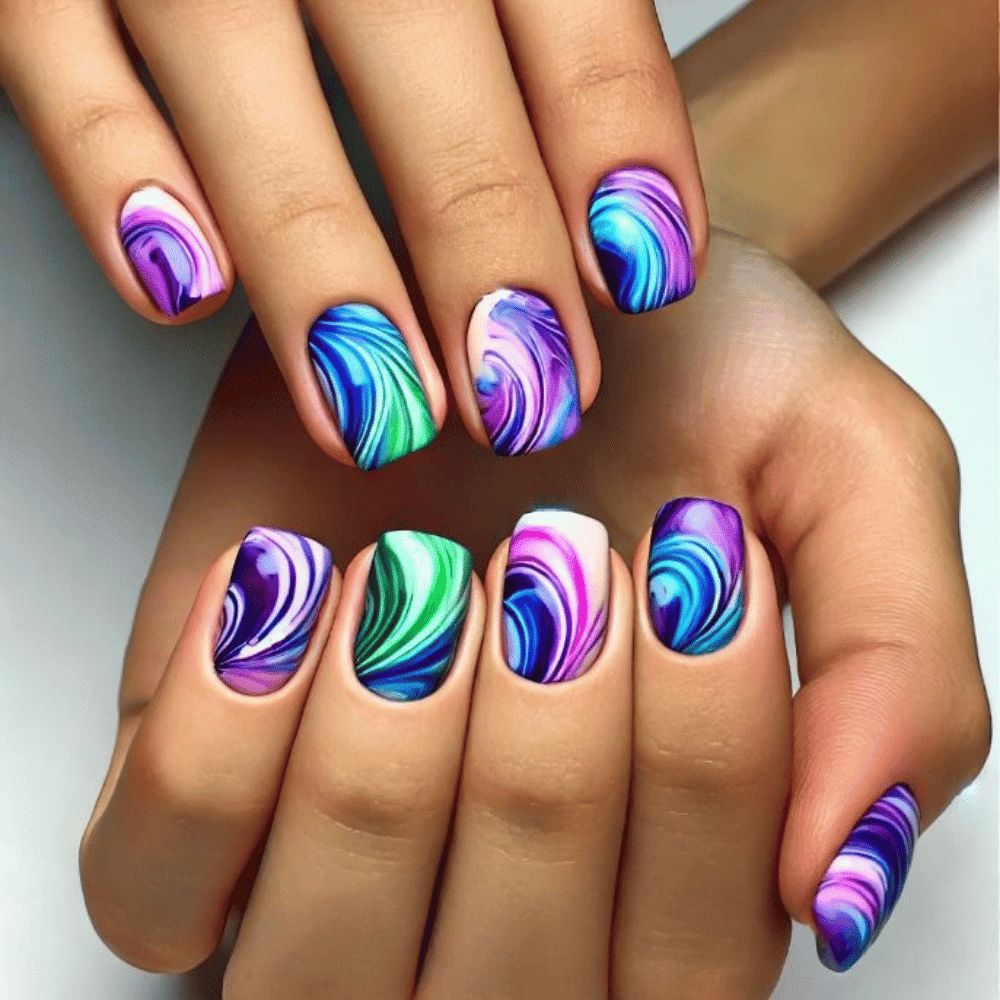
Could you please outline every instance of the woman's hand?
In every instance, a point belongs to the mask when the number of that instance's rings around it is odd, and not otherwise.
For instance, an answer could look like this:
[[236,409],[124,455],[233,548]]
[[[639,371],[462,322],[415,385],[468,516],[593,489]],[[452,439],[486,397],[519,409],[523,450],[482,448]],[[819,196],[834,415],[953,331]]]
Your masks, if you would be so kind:
[[[505,455],[541,450],[572,435],[598,391],[600,363],[579,280],[605,305],[633,312],[658,308],[690,292],[707,243],[707,218],[690,127],[652,2],[591,0],[433,0],[310,0],[304,6],[347,91],[383,174],[444,359],[461,417],[473,439]],[[300,6],[292,0],[116,0],[9,0],[0,7],[0,77],[71,215],[117,291],[149,319],[182,323],[218,308],[238,271],[308,434],[329,454],[369,470],[429,444],[446,416],[445,388],[396,264],[352,172],[316,76]],[[165,100],[176,134],[146,92],[126,49],[133,41]]]
[[[421,989],[488,996],[552,994],[551,969],[571,995],[651,996],[764,997],[777,979],[788,936],[783,910],[818,929],[825,962],[845,968],[860,956],[891,911],[909,863],[913,828],[925,829],[980,768],[989,744],[989,714],[979,672],[957,532],[957,468],[948,437],[925,404],[849,336],[819,300],[771,258],[719,233],[697,295],[669,312],[632,321],[594,317],[605,365],[604,390],[582,434],[541,461],[497,462],[451,431],[438,447],[372,480],[323,464],[300,429],[257,334],[249,332],[227,370],[197,441],[137,613],[122,689],[122,720],[112,770],[82,847],[84,882],[94,922],[111,946],[134,963],[165,970],[191,967],[214,949],[237,881],[278,806],[255,892],[230,972],[232,988],[255,981],[302,988],[295,976],[339,976],[355,954],[331,932],[408,935],[405,946],[381,949],[387,968],[358,960],[369,976],[392,975],[398,993],[415,973],[419,934],[456,781],[458,809]],[[231,696],[211,675],[213,633],[234,553],[215,554],[256,522],[295,529],[351,554],[392,528],[415,528],[458,540],[481,565],[526,507],[564,503],[607,524],[614,549],[634,552],[632,598],[617,557],[610,556],[609,623],[600,658],[577,682],[547,686],[523,684],[505,667],[500,628],[505,545],[489,565],[484,603],[474,582],[458,656],[444,684],[428,699],[393,707],[368,697],[349,671],[370,549],[349,567],[337,607],[334,581],[303,664],[279,695],[256,702]],[[677,521],[661,517],[651,547],[645,536],[659,505],[677,494],[723,500],[742,515],[745,547],[743,628],[707,656],[674,631],[663,584],[709,564],[668,558]],[[357,882],[374,889],[399,860],[388,848],[420,853],[401,894],[336,908]],[[621,738],[633,705],[631,810],[614,913],[610,909],[627,775]],[[735,593],[733,560],[721,577],[698,574],[678,610],[712,609],[712,598]],[[792,600],[801,688],[790,698],[775,594]],[[348,838],[336,854],[327,841],[307,854],[306,818]],[[486,622],[477,688],[469,695],[477,620]],[[875,831],[873,857],[857,852],[858,823]],[[463,765],[458,747],[468,697],[473,705]],[[299,936],[288,938],[285,920],[293,901]],[[305,807],[309,788],[320,789],[320,810]],[[622,663],[633,644],[633,691]],[[875,803],[893,823],[863,818]],[[598,938],[610,924],[610,950]]]

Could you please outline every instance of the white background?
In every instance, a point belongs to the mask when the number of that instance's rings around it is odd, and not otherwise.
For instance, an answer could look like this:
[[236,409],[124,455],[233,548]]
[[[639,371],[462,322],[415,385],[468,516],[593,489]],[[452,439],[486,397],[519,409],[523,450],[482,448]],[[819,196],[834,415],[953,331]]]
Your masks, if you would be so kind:
[[[0,96],[0,631],[0,957],[0,997],[45,1000],[157,1000],[218,997],[218,969],[210,967],[187,979],[158,978],[129,969],[105,950],[89,926],[78,885],[75,849],[109,758],[122,651],[139,589],[189,447],[215,379],[248,311],[240,294],[217,316],[192,329],[168,330],[140,320],[114,296],[57,203],[23,132]],[[993,704],[997,705],[998,514],[997,182],[992,170],[936,206],[843,280],[827,297],[855,333],[930,402],[955,438],[963,473],[962,529],[984,668]],[[852,973],[839,977],[819,967],[810,934],[798,927],[777,997],[786,1000],[841,998],[997,1000],[997,773],[994,756],[984,772],[920,841],[906,893],[877,945]],[[678,0],[659,4],[670,46],[675,52],[741,4],[732,0]]]

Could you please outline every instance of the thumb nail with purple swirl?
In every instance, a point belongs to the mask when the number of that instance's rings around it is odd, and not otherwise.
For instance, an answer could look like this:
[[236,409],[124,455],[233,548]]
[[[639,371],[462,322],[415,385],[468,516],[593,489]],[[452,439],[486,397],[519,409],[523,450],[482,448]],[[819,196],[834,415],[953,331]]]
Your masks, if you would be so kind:
[[598,261],[609,290],[620,310],[633,314],[658,309],[689,294],[694,289],[695,275],[692,242],[683,205],[673,184],[659,171],[646,167],[628,167],[611,172],[600,181],[592,196],[588,213],[590,230]]
[[864,815],[849,835],[821,881],[814,900],[813,911],[817,929],[817,950],[821,962],[832,971],[845,971],[851,968],[872,944],[884,926],[900,896],[910,867],[919,829],[919,806],[908,786],[897,784],[888,790]]
[[708,654],[723,648],[732,640],[742,620],[744,608],[744,544],[741,518],[734,508],[715,500],[683,497],[668,502],[658,511],[652,527],[648,567],[648,609],[653,630],[664,645],[676,652],[688,655]]
[[221,616],[220,632],[214,648],[215,669],[224,683],[241,694],[262,695],[276,691],[288,681],[300,665],[328,587],[332,569],[332,555],[326,547],[311,539],[292,532],[256,526],[244,538],[235,561]]
[[607,628],[609,577],[609,547],[607,531],[599,521],[573,512],[561,510],[539,510],[521,516],[512,535],[504,581],[502,623],[506,662],[516,673],[539,683],[566,681],[578,677],[590,667],[602,649]]
[[473,312],[468,329],[468,354],[481,416],[493,449],[499,455],[510,456],[543,450],[572,437],[580,428],[580,405],[578,383],[568,338],[553,308],[542,297],[523,290],[500,289],[482,298]]
[[120,238],[138,276],[163,314],[173,317],[199,302],[224,290],[225,284],[211,246],[194,218],[178,200],[160,188],[150,186],[135,191],[124,204],[119,221]]

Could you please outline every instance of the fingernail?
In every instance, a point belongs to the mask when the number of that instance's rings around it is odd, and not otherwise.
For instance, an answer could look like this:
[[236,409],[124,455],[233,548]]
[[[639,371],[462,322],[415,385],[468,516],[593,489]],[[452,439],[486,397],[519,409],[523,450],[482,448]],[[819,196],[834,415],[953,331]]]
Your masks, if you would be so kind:
[[580,405],[577,378],[568,338],[553,308],[540,296],[523,290],[500,289],[483,297],[473,311],[468,330],[468,354],[481,416],[493,449],[499,455],[510,456],[543,450],[572,437],[580,428]]
[[337,420],[341,435],[355,463],[363,470],[378,468],[426,446],[435,438],[436,429],[411,353],[400,331],[381,311],[370,305],[359,303],[347,303],[329,308],[320,315],[309,330],[308,343],[311,360],[321,389]]
[[738,630],[744,611],[744,546],[741,517],[733,507],[715,500],[683,497],[668,502],[657,513],[652,528],[648,566],[648,606],[651,624],[660,641],[673,651],[689,655],[707,654],[725,647]]
[[919,827],[919,806],[912,792],[905,785],[897,784],[888,790],[859,821],[834,859],[818,888],[813,907],[818,932],[817,951],[821,962],[832,971],[845,971],[851,968],[876,939],[900,897],[911,863]]
[[504,582],[503,613],[503,636],[507,663],[516,673],[539,683],[568,681],[586,672],[601,651],[607,629],[609,577],[609,543],[606,529],[599,521],[570,511],[547,509],[523,514],[512,533]]
[[694,289],[695,275],[691,238],[683,205],[673,184],[662,173],[647,167],[629,167],[610,172],[597,185],[589,205],[589,225],[599,264],[609,290],[619,309],[632,314],[658,309],[689,294]]
[[137,274],[161,312],[172,318],[204,299],[224,290],[225,284],[211,246],[196,221],[182,203],[159,187],[150,186],[139,189],[132,193],[123,206],[119,221],[120,238]]
[[222,610],[220,631],[214,650],[215,669],[223,682],[239,693],[251,695],[268,694],[282,687],[299,667],[328,587],[332,566],[332,555],[326,547],[311,539],[292,532],[255,526],[247,533],[238,552]]
[[451,666],[470,600],[472,555],[462,546],[446,538],[415,531],[394,531],[383,534],[377,543],[367,579],[363,614],[354,643],[355,671],[363,686],[386,699],[411,702],[430,695],[441,685]]

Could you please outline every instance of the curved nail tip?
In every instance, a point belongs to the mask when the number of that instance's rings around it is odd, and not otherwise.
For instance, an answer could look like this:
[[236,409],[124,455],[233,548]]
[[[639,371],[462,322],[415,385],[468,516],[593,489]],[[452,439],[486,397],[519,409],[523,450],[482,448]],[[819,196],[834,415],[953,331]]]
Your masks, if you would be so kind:
[[384,533],[377,542],[366,584],[364,609],[354,641],[354,671],[365,688],[388,700],[412,701],[427,697],[439,688],[451,668],[468,608],[471,590],[472,556],[466,548],[449,539],[422,532],[403,530]]
[[609,291],[621,311],[633,315],[658,309],[686,297],[694,290],[695,272],[692,241],[686,214],[676,188],[661,172],[648,167],[627,167],[611,172],[601,179],[592,195],[588,211],[588,220],[598,262]]
[[376,307],[362,303],[347,303],[328,308],[313,323],[308,336],[308,347],[312,366],[321,390],[336,420],[343,440],[356,465],[364,471],[379,468],[425,447],[434,440],[437,432],[425,393],[408,346],[399,329]]
[[206,299],[225,291],[226,286],[210,243],[192,215],[181,202],[162,188],[149,186],[135,190],[123,205],[119,219],[119,235],[124,248],[138,276],[159,310],[168,317],[175,317]]
[[513,456],[545,450],[567,440],[579,431],[581,415],[578,382],[568,337],[551,305],[539,295],[520,289],[501,288],[481,298],[470,319],[467,344],[468,356],[482,422],[495,454]]
[[655,516],[651,533],[647,577],[648,610],[652,627],[659,640],[672,651],[686,655],[705,655],[722,649],[730,643],[738,631],[744,616],[745,594],[744,566],[745,558],[742,521],[738,512],[728,504],[705,498],[679,497],[663,505]]
[[907,785],[897,784],[889,789],[864,815],[849,835],[821,881],[813,903],[813,912],[817,930],[817,951],[821,962],[833,971],[847,971],[870,948],[884,927],[901,895],[911,863],[919,828],[919,805]]
[[268,694],[285,685],[300,665],[329,585],[333,562],[329,549],[308,537],[279,529],[255,527],[249,530],[237,553],[220,616],[219,632],[213,651],[213,660],[217,674],[228,687],[242,694]]
[[542,684],[571,680],[587,672],[602,650],[607,627],[610,568],[608,534],[603,524],[592,518],[566,510],[547,509],[526,513],[518,522],[511,537],[503,594],[502,633],[506,663],[517,674]]

